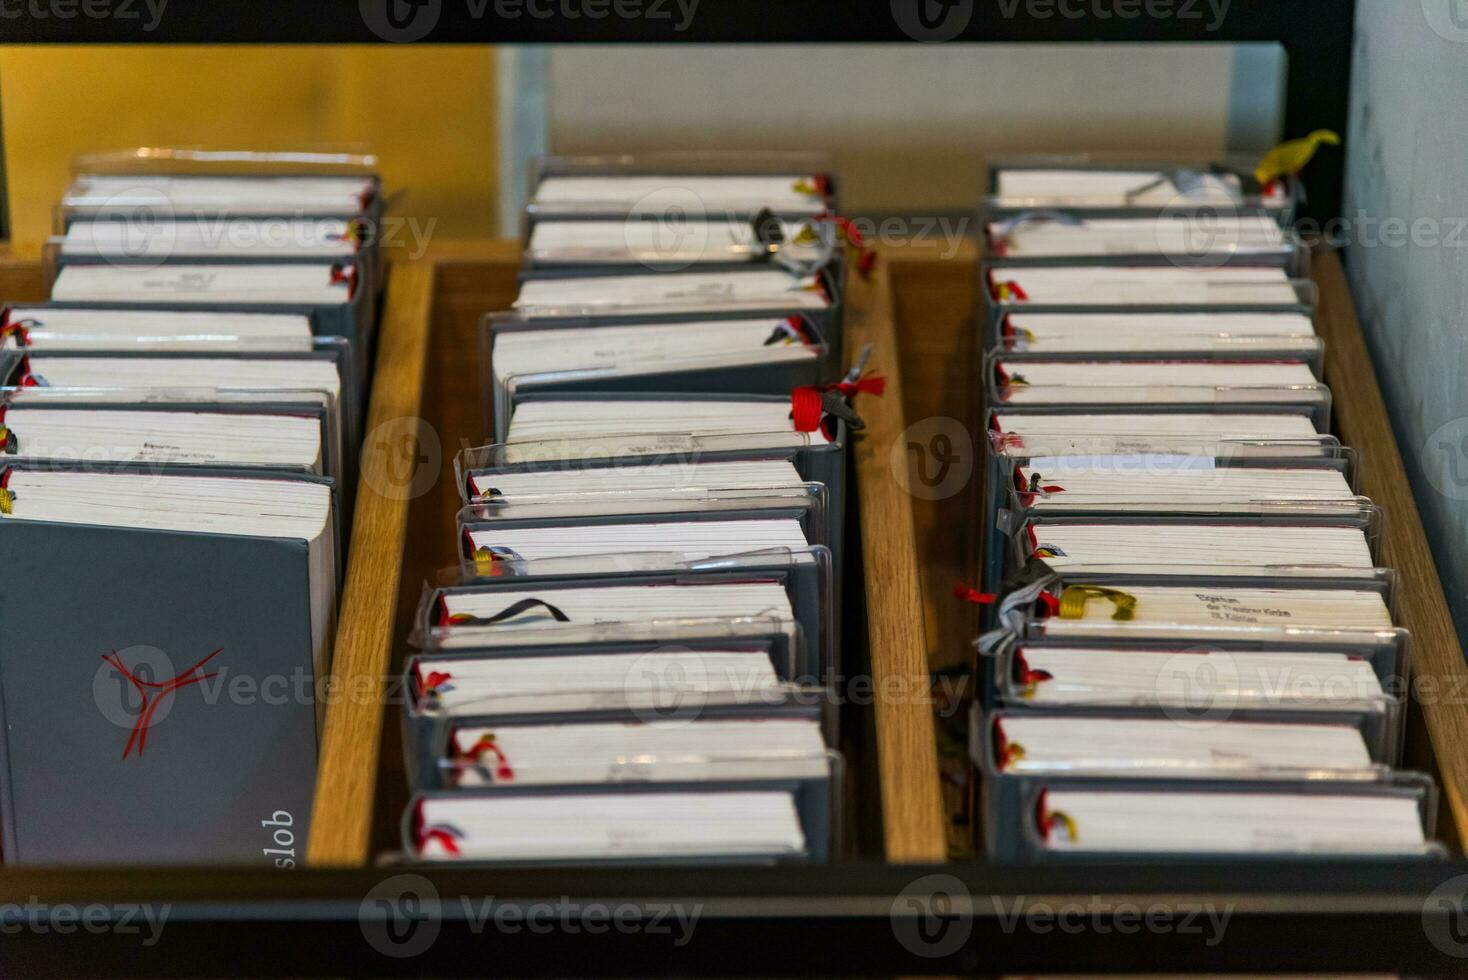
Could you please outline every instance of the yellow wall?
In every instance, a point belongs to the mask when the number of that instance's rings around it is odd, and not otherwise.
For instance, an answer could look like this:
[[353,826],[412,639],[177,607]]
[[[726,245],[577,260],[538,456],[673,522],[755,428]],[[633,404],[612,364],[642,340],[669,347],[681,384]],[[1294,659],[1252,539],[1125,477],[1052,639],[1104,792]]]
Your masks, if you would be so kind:
[[74,155],[141,145],[191,145],[212,148],[296,148],[318,144],[365,143],[377,152],[386,190],[405,192],[391,209],[426,230],[435,217],[434,238],[486,237],[494,234],[496,180],[493,53],[485,46],[0,46],[0,93],[14,252],[33,253],[52,230],[52,208],[66,184]]

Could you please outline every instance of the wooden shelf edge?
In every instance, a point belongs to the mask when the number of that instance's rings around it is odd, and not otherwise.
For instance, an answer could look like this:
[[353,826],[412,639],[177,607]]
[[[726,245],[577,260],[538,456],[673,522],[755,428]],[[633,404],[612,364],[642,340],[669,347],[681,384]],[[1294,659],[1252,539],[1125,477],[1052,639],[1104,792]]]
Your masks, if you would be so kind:
[[325,726],[320,745],[314,805],[306,860],[313,867],[361,867],[370,862],[370,839],[397,598],[416,466],[403,467],[403,460],[418,460],[418,437],[435,279],[432,260],[392,265],[378,338],[373,390],[365,430],[346,581],[341,600]]
[[863,398],[858,405],[867,427],[853,441],[858,478],[870,654],[885,855],[889,863],[943,862],[947,855],[925,627],[919,611],[923,609],[911,497],[890,470],[891,451],[906,430],[891,283],[885,263],[880,262],[870,280],[852,275],[847,288],[846,349],[853,360],[865,344],[872,344],[871,365],[887,376],[887,390],[881,398]]
[[1315,255],[1312,272],[1321,292],[1317,328],[1325,344],[1326,382],[1333,387],[1336,428],[1344,444],[1363,449],[1360,491],[1381,506],[1386,518],[1380,551],[1382,564],[1397,569],[1407,586],[1398,599],[1398,621],[1412,634],[1413,690],[1419,694],[1410,707],[1429,736],[1431,753],[1411,760],[1420,765],[1435,757],[1441,780],[1442,799],[1453,826],[1439,828],[1439,835],[1450,843],[1468,842],[1468,711],[1463,710],[1460,692],[1468,691],[1468,669],[1400,453],[1339,257],[1330,250]]

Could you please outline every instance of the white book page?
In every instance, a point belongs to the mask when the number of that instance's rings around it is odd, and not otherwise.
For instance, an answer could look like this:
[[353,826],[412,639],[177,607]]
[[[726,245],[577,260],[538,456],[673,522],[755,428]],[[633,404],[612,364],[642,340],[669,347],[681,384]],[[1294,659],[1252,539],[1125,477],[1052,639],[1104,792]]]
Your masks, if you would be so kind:
[[1188,304],[1193,305],[1239,305],[1266,304],[1293,306],[1301,302],[1283,269],[1254,268],[1218,268],[1214,269],[1124,266],[1069,266],[1061,267],[1001,267],[991,273],[996,282],[1017,284],[1016,300],[1032,304],[1107,306]]
[[590,555],[622,555],[648,552],[677,554],[689,560],[776,549],[796,551],[809,547],[798,518],[768,519],[639,523],[510,528],[473,528],[466,532],[475,550],[487,549],[497,556],[530,560]]
[[1142,312],[1122,314],[1081,312],[1073,313],[1038,313],[1020,309],[1007,313],[1007,319],[1016,332],[1028,333],[1036,342],[1075,336],[1095,336],[1100,343],[1125,332],[1146,335],[1161,335],[1160,342],[1173,335],[1195,336],[1212,335],[1231,337],[1269,337],[1314,336],[1315,332],[1311,319],[1303,314],[1284,312],[1211,313],[1176,313]]
[[1249,568],[1265,569],[1274,566],[1371,569],[1374,564],[1366,536],[1362,528],[1342,526],[1130,524],[1117,522],[1105,524],[1059,523],[1034,526],[1039,551],[1050,552],[1041,556],[1046,565],[1055,570],[1076,569],[1098,565],[1134,566],[1139,569],[1178,566]]
[[1129,584],[1119,587],[1137,600],[1131,620],[1114,620],[1114,606],[1108,601],[1087,601],[1082,616],[1047,618],[1038,625],[1046,637],[1088,636],[1145,638],[1154,637],[1194,637],[1204,642],[1211,635],[1249,634],[1286,636],[1306,631],[1362,631],[1367,639],[1392,628],[1390,612],[1382,596],[1376,591],[1337,589],[1142,586]]
[[830,444],[830,439],[821,432],[805,433],[792,430],[787,432],[751,433],[731,433],[703,436],[680,433],[648,434],[624,433],[577,439],[569,437],[540,440],[508,439],[503,451],[503,460],[508,465],[514,465],[564,459],[592,460],[709,452],[772,452]]
[[80,175],[63,197],[62,206],[100,215],[130,215],[141,207],[186,216],[191,212],[273,215],[295,213],[352,216],[363,211],[367,197],[375,191],[370,178],[347,176],[302,177],[292,176],[222,177],[195,175],[94,175]]
[[1202,205],[1237,206],[1243,201],[1237,178],[1232,175],[1200,174],[1196,184],[1182,192],[1168,174],[1157,170],[1143,170],[1008,168],[997,172],[995,198],[1004,207],[1098,207]]
[[284,359],[245,359],[192,357],[168,358],[88,356],[84,357],[51,357],[33,354],[29,360],[31,372],[52,388],[153,388],[166,390],[225,387],[298,391],[309,390],[320,391],[339,399],[341,385],[335,362],[322,358]]
[[1037,353],[1088,352],[1211,352],[1218,351],[1275,353],[1296,351],[1313,354],[1319,343],[1309,318],[1295,313],[1227,313],[1207,314],[1137,313],[1122,315],[1101,313],[1045,314],[1017,310],[1008,314],[1002,328],[1007,349]]
[[760,364],[813,360],[820,352],[800,339],[783,318],[763,318],[755,320],[743,320],[496,332],[491,365],[501,382],[512,377],[599,370],[612,374],[651,373],[659,369],[672,370],[743,364]]
[[1184,215],[1127,219],[1087,219],[1076,224],[1050,221],[1017,222],[991,222],[986,229],[990,240],[996,242],[1004,257],[1024,258],[1079,257],[1155,254],[1183,256],[1254,254],[1265,252],[1283,252],[1288,248],[1283,231],[1275,220],[1264,215]]
[[766,207],[779,214],[821,214],[827,203],[815,190],[817,182],[812,175],[713,175],[667,174],[663,175],[628,175],[548,176],[541,180],[533,195],[531,207],[541,213],[596,212],[664,216],[671,206],[691,207],[693,217],[701,213],[756,212]]
[[[75,309],[11,306],[7,322],[25,327],[24,347],[38,353],[50,350],[255,350],[305,353],[313,348],[310,318],[303,314],[282,314],[120,309]],[[18,350],[23,342],[14,332],[5,338],[6,347]]]
[[467,787],[490,785],[559,785],[614,782],[630,779],[655,782],[713,779],[819,778],[828,772],[826,749],[818,720],[768,717],[756,719],[715,719],[606,723],[531,724],[460,728],[453,733],[452,750],[455,761],[475,758],[476,747],[493,743],[493,751],[477,754],[479,764],[457,765],[450,776],[456,786]]
[[[712,399],[705,401],[675,400],[537,400],[518,403],[509,425],[506,443],[544,443],[562,440],[581,442],[609,437],[607,446],[624,448],[621,455],[635,455],[632,449],[645,446],[648,453],[698,449],[695,438],[740,436],[746,438],[721,444],[721,448],[778,448],[830,442],[821,430],[809,433],[796,432],[791,416],[791,407],[788,401],[720,401]],[[594,458],[589,454],[575,453],[573,458]]]
[[1255,706],[1296,710],[1355,708],[1383,712],[1388,699],[1370,662],[1347,653],[1280,651],[1257,652],[1197,649],[1174,651],[1040,647],[1025,646],[1016,650],[1016,659],[1030,678],[1025,684],[1026,698],[1036,706],[1087,705],[1182,707],[1194,712],[1222,711]]
[[211,406],[216,403],[230,405],[268,405],[273,409],[282,403],[288,403],[291,408],[298,406],[332,407],[331,396],[325,391],[304,389],[278,389],[210,387],[160,388],[94,387],[90,386],[77,388],[38,386],[12,388],[8,393],[11,405],[64,405],[84,398],[88,403],[108,405],[195,404]]
[[[1316,386],[1319,380],[1304,362],[1278,362],[1103,360],[1026,360],[1000,360],[997,365],[1008,376],[1022,375],[1026,384],[1015,384],[1009,400],[1016,401],[1024,397],[1026,387],[1075,386],[1086,387],[1121,386]],[[1047,392],[1047,398],[1060,396]]]
[[11,511],[4,519],[98,524],[115,526],[315,540],[326,531],[332,509],[329,486],[301,480],[165,475],[145,473],[102,473],[10,469],[7,488],[12,498]]
[[[1140,455],[1251,456],[1276,457],[1323,455],[1324,448],[1310,419],[1306,415],[1198,412],[1115,414],[1025,413],[995,412],[992,427],[1002,453],[1011,456],[1069,456]],[[1255,445],[1262,440],[1273,440],[1272,445]]]
[[1308,366],[1301,362],[1173,361],[1074,361],[1002,360],[996,363],[1001,398],[1008,405],[1088,404],[1098,402],[1117,404],[1205,404],[1257,402],[1319,404],[1330,397]]
[[161,265],[154,267],[99,264],[63,266],[52,287],[53,300],[143,304],[190,302],[224,304],[300,304],[326,306],[344,305],[351,300],[351,283],[333,274],[333,267],[324,263],[267,265]]
[[31,407],[24,401],[7,409],[4,425],[15,435],[17,455],[26,458],[84,462],[127,461],[239,465],[266,465],[307,468],[316,473],[321,469],[321,421],[314,417],[217,412],[52,409]]
[[585,312],[658,310],[668,312],[769,307],[819,310],[831,305],[815,276],[797,276],[777,268],[717,273],[683,273],[530,279],[523,282],[513,308],[533,317]]
[[452,715],[572,712],[623,708],[716,703],[776,704],[780,681],[767,651],[757,648],[742,650],[687,650],[671,647],[636,653],[569,654],[564,656],[450,659],[438,658],[416,664],[416,679],[421,688],[429,672],[442,679],[434,685],[433,711]]
[[[697,213],[685,216],[661,214],[641,220],[631,218],[615,221],[537,221],[532,230],[526,256],[534,261],[546,263],[665,264],[691,265],[702,262],[752,262],[769,254],[765,245],[757,241],[751,222],[732,219],[701,220]],[[798,244],[809,236],[801,236],[802,224],[781,221],[781,252],[799,261],[818,261],[826,251],[818,237],[804,244]]]
[[674,857],[759,856],[798,855],[807,848],[792,793],[787,791],[606,793],[535,796],[456,797],[424,799],[420,813],[424,831],[443,827],[453,850],[439,837],[427,833],[420,846],[419,857],[431,860],[578,860]]
[[994,416],[998,431],[1024,439],[1049,436],[1104,435],[1133,438],[1155,433],[1159,437],[1201,436],[1216,439],[1306,439],[1315,437],[1317,432],[1306,415],[1291,413],[1268,414],[1254,413],[1209,413],[1205,412],[1064,414],[1024,413],[1001,411]]
[[[1417,801],[1409,797],[1385,794],[1251,793],[1105,791],[1050,789],[1043,798],[1045,816],[1053,825],[1043,844],[1057,852],[1096,852],[1413,855],[1422,853],[1427,845]],[[1056,822],[1054,814],[1063,814],[1065,820]]]
[[[557,634],[571,627],[737,619],[766,621],[784,633],[794,633],[795,615],[785,588],[775,581],[690,585],[624,585],[549,589],[532,586],[489,592],[443,592],[442,607],[447,625],[447,643],[453,643],[455,634],[461,635],[465,644],[494,645],[556,641]],[[523,600],[536,600],[553,606],[565,619],[561,621],[544,606],[524,607],[522,612],[500,619]]]
[[677,464],[593,467],[550,470],[470,472],[468,481],[471,493],[477,496],[495,496],[510,499],[520,496],[590,494],[624,494],[659,490],[708,489],[754,489],[791,487],[801,483],[801,478],[793,463],[782,459],[718,462],[693,462]]
[[1017,469],[1023,486],[1037,485],[1043,489],[1029,500],[1037,511],[1088,503],[1164,500],[1206,497],[1235,502],[1325,501],[1346,502],[1356,500],[1343,473],[1330,468],[1303,468],[1295,469],[1213,465],[1212,457],[1132,455],[1105,457],[1067,457],[1035,458]]
[[1169,719],[1098,718],[1062,716],[1044,717],[1009,714],[995,722],[1008,745],[1003,771],[1018,773],[1064,772],[1175,777],[1266,773],[1272,770],[1306,770],[1362,772],[1373,764],[1359,730],[1346,725],[1227,721],[1214,724],[1188,725]]
[[1315,336],[1306,334],[1229,335],[1218,333],[1164,333],[1137,331],[1117,331],[1107,334],[1090,332],[1069,334],[1045,339],[1029,339],[1020,334],[1005,340],[1002,346],[1005,351],[1024,352],[1053,355],[1090,353],[1203,355],[1212,353],[1268,359],[1280,357],[1316,357],[1321,349],[1321,343]]
[[136,261],[188,256],[223,258],[266,256],[289,257],[319,257],[325,260],[351,258],[358,252],[347,222],[337,218],[310,220],[253,218],[197,219],[173,221],[75,221],[68,227],[60,248],[63,256],[99,256]]

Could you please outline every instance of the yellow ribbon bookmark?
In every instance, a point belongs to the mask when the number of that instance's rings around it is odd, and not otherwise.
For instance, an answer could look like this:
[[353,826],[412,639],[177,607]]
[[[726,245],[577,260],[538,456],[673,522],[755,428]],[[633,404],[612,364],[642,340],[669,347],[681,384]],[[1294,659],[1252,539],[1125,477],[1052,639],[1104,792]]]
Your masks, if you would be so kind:
[[1115,620],[1130,620],[1134,617],[1137,600],[1134,595],[1120,590],[1094,585],[1072,585],[1064,587],[1060,597],[1059,614],[1062,619],[1079,619],[1084,617],[1087,602],[1093,598],[1109,600],[1113,603],[1115,608],[1111,618]]
[[1073,842],[1077,840],[1078,834],[1076,823],[1072,817],[1062,811],[1049,811],[1045,819],[1053,825],[1058,824],[1063,827],[1069,840]]
[[475,550],[472,557],[474,562],[477,575],[484,577],[497,576],[499,571],[495,554],[487,548],[482,547]]
[[1268,152],[1261,160],[1255,169],[1255,178],[1261,186],[1266,186],[1282,178],[1297,175],[1311,160],[1321,145],[1340,145],[1340,137],[1333,130],[1321,129],[1311,133],[1306,137],[1283,142]]

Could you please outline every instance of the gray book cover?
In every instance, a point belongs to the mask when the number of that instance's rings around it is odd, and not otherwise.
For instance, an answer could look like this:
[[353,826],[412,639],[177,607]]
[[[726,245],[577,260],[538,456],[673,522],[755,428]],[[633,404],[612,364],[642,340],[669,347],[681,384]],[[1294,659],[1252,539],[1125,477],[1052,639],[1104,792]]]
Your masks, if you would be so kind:
[[314,789],[317,741],[310,617],[309,549],[305,541],[0,520],[0,556],[8,571],[0,585],[0,708],[4,729],[0,813],[5,863],[14,865],[238,863],[268,868],[301,866]]

